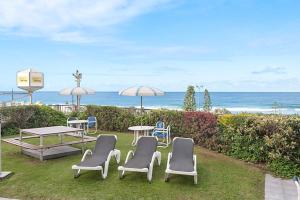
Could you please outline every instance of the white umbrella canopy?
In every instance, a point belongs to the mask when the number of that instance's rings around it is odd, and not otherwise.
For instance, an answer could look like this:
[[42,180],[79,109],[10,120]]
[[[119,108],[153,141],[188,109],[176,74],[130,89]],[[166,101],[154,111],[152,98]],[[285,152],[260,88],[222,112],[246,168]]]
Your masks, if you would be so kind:
[[164,92],[156,88],[154,88],[146,86],[139,86],[137,87],[131,87],[119,92],[119,95],[128,96],[163,96],[164,94]]
[[119,92],[119,95],[126,96],[140,96],[141,98],[141,111],[143,107],[142,105],[143,103],[142,97],[145,96],[163,96],[164,94],[164,92],[156,88],[154,88],[146,86],[138,86],[136,87],[131,87],[126,89]]
[[80,87],[77,87],[73,88],[66,88],[60,91],[60,94],[63,95],[71,95],[80,96],[84,95],[95,94],[95,91],[93,89]]
[[87,95],[95,94],[95,91],[93,89],[81,87],[77,87],[73,88],[66,88],[60,91],[60,94],[63,95],[68,95],[77,96],[77,107],[79,110],[80,102],[80,96]]

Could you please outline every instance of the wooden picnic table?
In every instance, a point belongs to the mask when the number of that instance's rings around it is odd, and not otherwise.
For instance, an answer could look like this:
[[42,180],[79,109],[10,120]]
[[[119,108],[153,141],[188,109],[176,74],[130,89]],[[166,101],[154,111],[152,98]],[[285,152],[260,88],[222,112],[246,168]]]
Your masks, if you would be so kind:
[[[19,137],[6,139],[4,141],[21,147],[21,151],[25,154],[35,157],[39,156],[40,160],[44,160],[44,156],[48,156],[50,158],[60,157],[66,155],[70,155],[81,150],[80,149],[74,148],[68,145],[77,144],[81,144],[83,153],[84,149],[84,143],[95,141],[96,137],[86,136],[83,129],[64,126],[53,126],[51,127],[34,128],[28,129],[21,129]],[[60,137],[60,143],[51,145],[44,145],[44,137],[48,136],[52,136],[56,135]],[[39,137],[39,145],[35,145],[24,142],[24,139],[34,138]],[[64,142],[64,135],[66,135],[80,138],[80,141],[76,141]],[[29,134],[32,136],[24,136],[24,134]],[[45,150],[46,152],[47,155],[44,155]]]

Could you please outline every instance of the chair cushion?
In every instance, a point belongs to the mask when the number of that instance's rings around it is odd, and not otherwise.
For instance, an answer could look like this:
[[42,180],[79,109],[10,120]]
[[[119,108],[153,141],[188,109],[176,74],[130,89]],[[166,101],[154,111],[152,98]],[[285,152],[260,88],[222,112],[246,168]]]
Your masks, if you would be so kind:
[[176,138],[173,143],[173,147],[172,156],[170,160],[170,169],[173,170],[177,171],[190,172],[194,171],[193,151],[194,144],[193,140],[185,138]]
[[194,171],[194,162],[189,159],[183,159],[179,160],[171,159],[170,162],[170,167],[169,167],[171,170],[185,172],[190,172]]
[[97,156],[93,155],[93,156],[86,157],[86,159],[78,164],[77,165],[77,166],[88,167],[92,167],[103,166],[105,162],[107,159],[106,157],[102,156]]
[[128,161],[124,166],[124,167],[129,168],[136,168],[140,169],[145,168],[149,168],[151,162],[152,156],[151,159],[140,157],[134,157]]
[[148,168],[150,164],[154,153],[155,153],[157,146],[157,139],[154,137],[142,137],[138,140],[136,149],[134,155],[124,166],[124,167],[129,168]]
[[106,161],[109,154],[115,148],[116,140],[115,136],[111,135],[100,135],[97,139],[95,147],[93,152],[91,156],[87,156],[85,160],[79,163],[78,166],[89,167],[93,167],[102,166],[105,162]]

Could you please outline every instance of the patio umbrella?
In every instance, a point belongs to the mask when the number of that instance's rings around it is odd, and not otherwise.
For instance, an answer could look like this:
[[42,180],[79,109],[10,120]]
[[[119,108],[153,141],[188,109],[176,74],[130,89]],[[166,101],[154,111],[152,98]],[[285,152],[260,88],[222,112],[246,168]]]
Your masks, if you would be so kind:
[[74,88],[66,88],[60,91],[60,94],[63,95],[68,95],[77,96],[77,107],[79,110],[80,102],[80,97],[84,95],[88,95],[95,94],[95,91],[93,89],[81,87],[76,87]]
[[140,96],[141,102],[141,111],[143,107],[143,96],[163,96],[164,94],[164,92],[156,88],[149,87],[145,86],[139,86],[137,87],[131,87],[119,92],[119,95],[126,96]]

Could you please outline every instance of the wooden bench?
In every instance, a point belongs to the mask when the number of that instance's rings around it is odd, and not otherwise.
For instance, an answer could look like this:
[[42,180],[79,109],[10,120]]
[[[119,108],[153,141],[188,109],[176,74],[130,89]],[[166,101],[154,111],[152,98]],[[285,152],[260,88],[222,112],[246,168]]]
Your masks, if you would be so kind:
[[11,138],[7,139],[3,139],[3,141],[8,143],[11,144],[24,148],[36,150],[39,149],[41,149],[41,147],[34,145],[28,143],[22,142],[21,141],[16,139],[17,138]]
[[79,144],[90,142],[96,141],[96,139],[94,138],[84,139],[82,142],[81,140],[79,141],[65,142],[60,144],[46,145],[42,147],[35,145],[20,141],[19,138],[11,138],[7,139],[3,139],[3,141],[14,145],[28,149],[36,150],[39,149],[45,149],[55,147],[70,145]]

